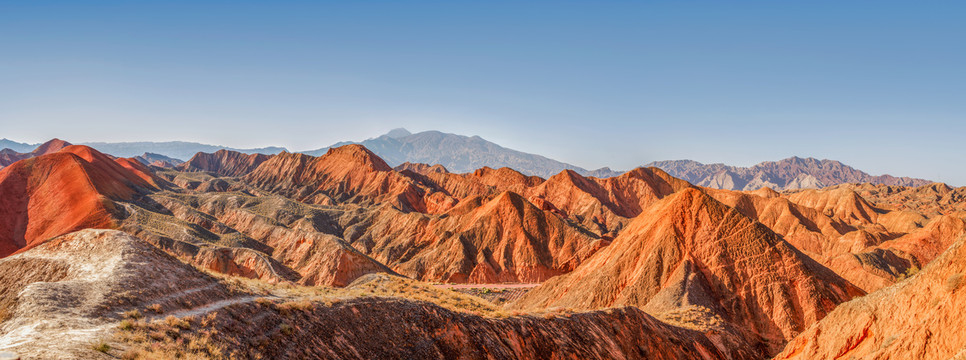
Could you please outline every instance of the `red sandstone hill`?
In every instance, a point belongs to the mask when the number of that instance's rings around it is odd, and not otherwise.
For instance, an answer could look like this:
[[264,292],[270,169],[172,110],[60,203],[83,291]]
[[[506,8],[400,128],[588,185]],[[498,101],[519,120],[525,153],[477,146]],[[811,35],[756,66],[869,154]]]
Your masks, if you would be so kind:
[[569,274],[554,278],[528,293],[514,305],[520,308],[566,307],[588,309],[633,305],[657,314],[691,306],[703,307],[737,327],[746,330],[749,338],[760,342],[767,353],[774,353],[806,327],[822,318],[838,304],[860,295],[862,291],[801,253],[765,226],[720,203],[698,189],[686,189],[664,199],[635,218],[613,242]]
[[36,149],[28,153],[19,153],[9,149],[0,150],[0,168],[2,168],[10,165],[17,161],[56,152],[72,144],[65,141],[55,138],[38,146]]
[[842,304],[823,319],[793,339],[775,359],[945,359],[962,358],[966,353],[966,322],[963,317],[966,306],[966,239],[960,239],[940,256],[911,278],[852,301]]
[[130,164],[122,159],[117,161],[86,146],[69,146],[57,152],[19,161],[10,166],[0,170],[0,256],[6,256],[19,249],[30,246],[49,238],[85,228],[109,228],[115,224],[112,214],[116,211],[113,200],[128,200],[141,188],[155,188],[155,184],[150,181],[151,175],[139,169],[129,169]]
[[424,164],[417,164],[405,163],[395,168],[401,173],[413,179],[423,186],[429,188],[431,192],[441,192],[447,196],[459,199],[469,198],[475,196],[490,196],[498,194],[504,191],[511,191],[522,194],[529,188],[540,184],[545,180],[535,176],[528,176],[509,168],[494,169],[487,167],[480,168],[470,173],[460,174],[451,173],[439,165],[431,166]]
[[259,188],[306,203],[330,205],[340,203],[350,203],[368,205],[379,203],[387,203],[409,211],[426,211],[426,205],[423,201],[423,192],[408,178],[392,170],[384,161],[367,149],[359,145],[346,145],[341,147],[331,149],[324,155],[317,158],[301,154],[281,153],[271,158],[245,177],[246,181]]
[[955,188],[941,183],[935,183],[916,187],[876,185],[868,184],[849,184],[840,186],[854,191],[883,209],[916,212],[928,217],[962,211],[966,211],[966,187]]
[[209,172],[217,174],[221,176],[242,176],[251,172],[261,164],[271,158],[271,155],[259,154],[247,154],[239,152],[221,149],[213,153],[207,153],[199,152],[186,162],[178,165],[176,168],[181,171],[196,172]]
[[416,213],[405,214],[393,209],[385,208],[373,217],[373,221],[357,231],[347,231],[347,238],[356,248],[404,275],[420,280],[465,283],[540,282],[553,276],[569,272],[584,260],[607,243],[590,233],[573,226],[555,214],[538,208],[514,192],[504,192],[491,199],[475,197],[461,201],[459,205],[438,216]]
[[637,168],[616,177],[601,179],[584,177],[568,169],[551,177],[546,181],[529,189],[525,193],[530,200],[543,207],[558,210],[564,215],[603,235],[615,235],[627,220],[638,215],[641,211],[660,199],[670,194],[693,186],[685,181],[677,179],[656,168]]

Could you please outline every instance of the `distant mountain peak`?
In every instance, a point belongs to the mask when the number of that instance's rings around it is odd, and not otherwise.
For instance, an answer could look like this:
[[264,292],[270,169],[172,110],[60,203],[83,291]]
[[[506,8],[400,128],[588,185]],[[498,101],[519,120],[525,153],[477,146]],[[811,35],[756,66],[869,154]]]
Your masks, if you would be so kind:
[[384,135],[359,142],[340,142],[329,147],[301,152],[313,156],[322,156],[330,149],[349,144],[361,144],[384,160],[388,165],[394,167],[407,163],[420,163],[430,165],[438,164],[455,173],[468,173],[484,167],[498,168],[509,167],[528,175],[548,177],[567,169],[575,170],[578,174],[599,177],[612,177],[623,173],[604,168],[592,171],[534,154],[526,153],[507,148],[486,140],[479,136],[467,136],[432,130],[419,132],[414,134],[402,128],[395,129]]
[[846,183],[868,183],[888,185],[919,186],[930,184],[928,180],[904,177],[896,177],[888,175],[874,176],[834,160],[794,156],[776,161],[765,161],[750,167],[740,167],[721,164],[704,164],[691,160],[659,161],[646,165],[661,168],[673,176],[678,177],[700,186],[732,190],[756,190],[763,187],[769,187],[780,191],[807,188],[819,188]]
[[400,138],[408,136],[413,134],[411,132],[404,128],[396,128],[391,130],[383,136],[387,136],[391,138]]

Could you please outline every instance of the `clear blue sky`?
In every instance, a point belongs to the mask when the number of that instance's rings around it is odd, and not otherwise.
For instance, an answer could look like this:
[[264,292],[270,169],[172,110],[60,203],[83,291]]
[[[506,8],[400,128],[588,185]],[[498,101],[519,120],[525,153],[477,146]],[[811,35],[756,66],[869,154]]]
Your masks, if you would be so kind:
[[686,1],[520,2],[480,1],[294,2],[185,1],[166,4],[24,1],[0,3],[0,136],[32,143],[56,136],[72,141],[188,140],[242,147],[277,145],[296,150],[319,148],[341,140],[362,140],[397,127],[478,135],[511,148],[537,153],[588,168],[606,166],[624,170],[653,160],[686,158],[743,165],[795,155],[838,159],[869,172],[924,177],[966,186],[966,3],[949,1]]

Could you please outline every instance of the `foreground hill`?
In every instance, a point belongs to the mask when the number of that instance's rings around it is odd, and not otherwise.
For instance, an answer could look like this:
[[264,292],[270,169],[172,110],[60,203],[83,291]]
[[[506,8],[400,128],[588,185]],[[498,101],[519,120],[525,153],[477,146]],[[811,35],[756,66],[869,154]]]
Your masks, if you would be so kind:
[[[427,131],[413,134],[404,129],[396,129],[384,135],[358,142],[385,160],[389,165],[396,166],[406,162],[415,163],[439,164],[456,173],[470,172],[483,167],[499,168],[509,167],[528,175],[547,177],[565,170],[573,170],[584,175],[608,177],[620,174],[605,168],[592,171],[537,155],[522,152],[506,148],[476,136],[471,137],[434,131]],[[326,148],[302,152],[309,155],[320,156],[329,149],[356,142],[341,142]]]
[[210,303],[229,297],[228,288],[143,241],[117,231],[88,229],[49,240],[29,250],[0,260],[0,326],[0,351],[12,351],[25,358],[56,359],[85,359],[106,357],[91,349],[91,344],[109,339],[124,312],[156,304],[158,311],[179,309],[190,303]]
[[[707,336],[699,332],[665,324],[635,308],[572,314],[533,316],[494,317],[471,314],[459,306],[490,306],[480,300],[386,276],[361,279],[348,290],[275,288],[271,287],[247,288],[239,282],[223,281],[201,273],[140,240],[118,231],[86,230],[56,238],[23,253],[0,260],[0,292],[5,293],[0,303],[0,350],[31,358],[277,358],[496,358],[575,357],[585,359],[756,359],[739,340],[722,335]],[[429,300],[460,299],[448,308],[408,297],[417,293]],[[376,298],[355,296],[363,292],[381,294]]]
[[791,157],[780,161],[763,162],[751,167],[738,167],[721,164],[704,164],[690,160],[678,160],[653,162],[647,165],[660,168],[675,176],[700,186],[718,189],[741,190],[755,190],[766,187],[779,191],[808,188],[819,188],[846,183],[867,183],[887,185],[920,186],[930,184],[927,180],[887,175],[873,176],[834,160],[821,160],[810,158]]

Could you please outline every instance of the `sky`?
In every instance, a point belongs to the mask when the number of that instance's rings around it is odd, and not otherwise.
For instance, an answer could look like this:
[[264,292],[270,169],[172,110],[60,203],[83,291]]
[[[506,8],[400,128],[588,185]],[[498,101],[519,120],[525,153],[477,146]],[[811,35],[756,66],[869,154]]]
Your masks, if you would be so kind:
[[966,186],[966,140],[966,3],[951,1],[582,1],[452,1],[270,2],[218,1],[120,2],[26,1],[0,3],[0,137],[34,143],[57,137],[73,142],[184,140],[238,147],[284,146],[292,150],[316,149],[342,140],[362,140],[398,127],[480,136],[501,145],[589,168],[629,169],[655,160],[684,159],[744,166],[794,156],[835,159],[873,174],[909,175]]

